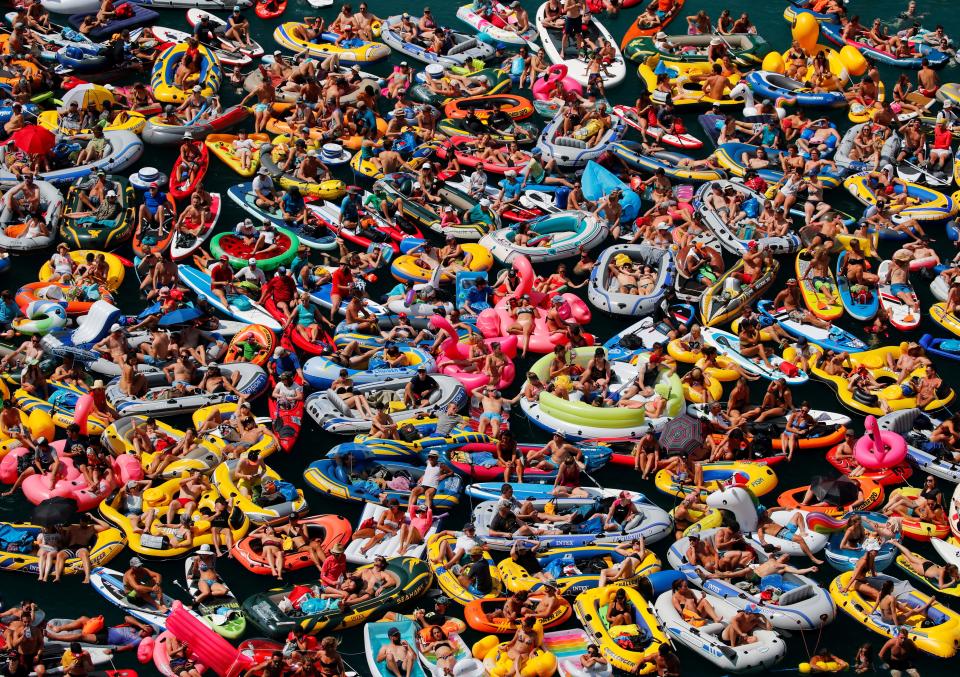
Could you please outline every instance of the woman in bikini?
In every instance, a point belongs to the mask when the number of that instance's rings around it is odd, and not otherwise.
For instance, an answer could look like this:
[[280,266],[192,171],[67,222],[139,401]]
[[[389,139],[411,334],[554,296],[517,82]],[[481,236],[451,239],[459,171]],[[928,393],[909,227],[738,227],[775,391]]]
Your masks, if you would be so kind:
[[960,572],[955,564],[939,565],[923,557],[912,552],[896,541],[890,541],[902,554],[910,568],[924,577],[928,583],[940,590],[957,586],[960,581]]
[[606,615],[606,621],[609,628],[618,625],[631,625],[634,621],[633,616],[624,588],[618,588],[609,603]]
[[907,604],[898,601],[894,588],[894,579],[886,579],[880,590],[877,603],[870,612],[870,616],[878,611],[884,622],[895,626],[899,626],[905,623],[909,617],[919,615],[926,615],[931,606],[937,601],[932,595],[923,606],[917,609]]
[[612,566],[601,571],[598,586],[602,587],[610,583],[629,580],[635,576],[637,568],[647,556],[643,536],[634,539],[629,543],[621,543],[616,546],[615,551],[618,555],[622,556],[622,560]]

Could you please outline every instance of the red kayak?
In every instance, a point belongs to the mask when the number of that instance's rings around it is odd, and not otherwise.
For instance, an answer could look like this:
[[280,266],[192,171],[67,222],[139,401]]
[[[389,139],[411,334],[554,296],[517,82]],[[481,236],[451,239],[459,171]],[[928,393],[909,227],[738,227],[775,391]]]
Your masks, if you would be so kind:
[[179,179],[182,162],[182,156],[178,156],[170,175],[170,194],[177,200],[186,200],[197,188],[201,183],[209,166],[209,150],[203,141],[197,140],[185,142],[192,145],[199,152],[199,168],[191,180],[182,181]]
[[[300,433],[304,411],[304,402],[302,398],[294,407],[286,408],[280,407],[277,401],[272,395],[273,390],[278,382],[278,376],[271,367],[268,371],[271,396],[268,399],[268,408],[273,432],[282,450],[289,453],[296,442]],[[280,339],[280,346],[294,353],[294,348],[285,334]],[[304,388],[303,378],[298,374],[294,374],[294,382]]]
[[164,219],[159,225],[149,224],[144,227],[143,223],[138,224],[131,242],[131,247],[136,255],[142,257],[146,255],[147,251],[154,251],[158,253],[165,253],[170,246],[174,233],[174,227],[177,217],[177,207],[172,195],[167,193],[166,198]]
[[275,0],[267,0],[264,2],[258,2],[255,8],[255,12],[258,17],[262,19],[273,19],[282,15],[287,7],[287,1],[278,2]]
[[362,217],[358,228],[350,229],[341,227],[337,221],[317,211],[310,210],[309,218],[314,219],[315,223],[326,228],[332,233],[347,241],[365,249],[374,243],[389,246],[396,255],[400,253],[399,241],[410,238],[425,239],[422,233],[415,225],[404,222],[403,227],[380,216],[373,216],[368,214]]

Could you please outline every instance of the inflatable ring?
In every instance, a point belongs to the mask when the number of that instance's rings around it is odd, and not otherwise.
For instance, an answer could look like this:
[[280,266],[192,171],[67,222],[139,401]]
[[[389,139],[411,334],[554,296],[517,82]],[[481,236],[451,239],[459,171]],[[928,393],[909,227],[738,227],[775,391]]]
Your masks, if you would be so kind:
[[893,467],[903,462],[907,453],[907,443],[899,433],[881,430],[874,416],[870,415],[865,418],[866,433],[856,442],[854,449],[854,457],[861,466],[870,470]]
[[66,325],[67,321],[67,311],[61,304],[48,300],[37,300],[29,302],[23,312],[26,317],[14,319],[11,324],[14,330],[23,334],[36,334],[45,335]]

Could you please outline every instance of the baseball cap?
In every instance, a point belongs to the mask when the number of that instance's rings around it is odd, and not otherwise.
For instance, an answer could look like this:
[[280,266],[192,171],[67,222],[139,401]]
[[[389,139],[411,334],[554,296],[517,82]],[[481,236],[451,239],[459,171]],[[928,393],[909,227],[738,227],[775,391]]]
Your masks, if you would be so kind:
[[257,259],[252,257],[248,259],[248,264],[253,265],[254,265],[257,263]]
[[130,558],[129,562],[129,566],[134,567],[139,567],[143,565],[142,560],[138,557],[135,556]]
[[112,332],[121,331],[122,329],[121,325],[117,324],[119,323],[115,323],[111,325],[110,330]]
[[117,195],[116,191],[112,190],[108,190],[106,194],[106,197],[117,197]]

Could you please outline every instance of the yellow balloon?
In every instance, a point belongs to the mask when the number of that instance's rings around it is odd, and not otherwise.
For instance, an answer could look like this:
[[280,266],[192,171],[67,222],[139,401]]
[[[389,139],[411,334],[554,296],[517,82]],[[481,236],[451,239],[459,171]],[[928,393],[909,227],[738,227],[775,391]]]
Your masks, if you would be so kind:
[[851,45],[845,45],[840,51],[840,58],[849,73],[853,76],[860,76],[866,71],[868,64],[860,51],[855,47]]
[[762,70],[774,72],[779,74],[783,74],[785,70],[785,65],[781,54],[777,52],[769,52],[764,58],[762,64]]
[[812,670],[810,663],[804,662],[799,664],[798,669],[799,673],[804,674],[809,674]]
[[818,23],[811,13],[803,12],[797,16],[792,31],[793,38],[797,41],[804,50],[811,51],[816,47],[820,31]]
[[827,670],[833,672],[837,671],[839,668],[839,664],[834,661],[830,661],[825,663],[823,667]]

